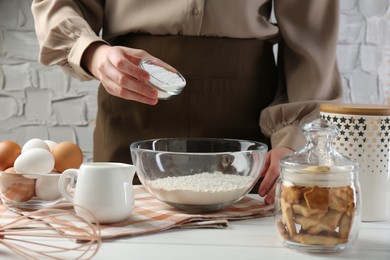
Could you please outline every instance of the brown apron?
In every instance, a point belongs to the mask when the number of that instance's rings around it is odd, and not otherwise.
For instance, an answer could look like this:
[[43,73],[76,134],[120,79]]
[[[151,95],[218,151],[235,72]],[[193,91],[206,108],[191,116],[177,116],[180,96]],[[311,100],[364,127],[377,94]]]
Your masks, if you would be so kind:
[[[117,38],[112,44],[142,49],[170,64],[183,74],[188,83],[182,93],[167,100],[160,100],[157,105],[152,106],[126,100],[109,95],[101,85],[98,92],[98,110],[94,140],[94,161],[110,161],[131,163],[130,151],[129,147],[132,142],[145,139],[169,137],[211,137],[256,140],[269,144],[269,140],[262,135],[259,126],[259,119],[261,110],[269,105],[272,101],[276,91],[277,72],[271,44],[257,39],[240,39],[205,37],[177,36],[157,36],[133,34]],[[140,183],[136,177],[134,183]]]

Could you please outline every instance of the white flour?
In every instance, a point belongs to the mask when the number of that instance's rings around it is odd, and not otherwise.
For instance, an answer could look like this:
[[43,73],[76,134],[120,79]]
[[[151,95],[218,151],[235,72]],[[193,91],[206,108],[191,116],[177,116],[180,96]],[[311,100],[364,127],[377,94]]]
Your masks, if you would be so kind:
[[152,84],[163,90],[168,92],[173,91],[173,93],[176,89],[184,87],[186,83],[183,80],[180,76],[173,72],[169,71],[162,67],[147,63],[144,63],[143,66],[145,70],[149,72],[151,76],[150,81]]
[[187,176],[170,177],[153,180],[149,180],[148,183],[149,187],[155,191],[156,195],[162,200],[174,203],[192,205],[210,205],[230,202],[242,196],[247,192],[254,180],[253,177],[224,174],[220,172],[210,173],[204,173]]

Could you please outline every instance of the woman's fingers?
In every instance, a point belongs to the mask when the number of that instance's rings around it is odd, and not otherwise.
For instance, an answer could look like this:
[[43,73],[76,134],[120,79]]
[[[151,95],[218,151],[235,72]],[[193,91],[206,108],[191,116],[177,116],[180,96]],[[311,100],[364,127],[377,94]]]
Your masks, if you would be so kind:
[[261,197],[265,197],[265,204],[272,204],[274,201],[275,192],[276,188],[276,182],[279,176],[280,170],[280,159],[286,155],[294,152],[291,149],[283,147],[277,147],[268,152],[266,162],[263,171],[264,178],[259,188],[259,194]]
[[273,204],[274,202],[275,197],[276,185],[277,184],[275,181],[268,193],[264,199],[265,204],[268,205]]
[[[120,97],[127,100],[131,100],[146,104],[153,105],[157,104],[158,100],[157,98],[157,94],[154,94],[155,98],[149,98],[148,96],[142,95],[132,90],[127,89],[120,86],[115,82],[109,79],[102,81],[102,83],[108,93],[114,96]],[[143,83],[138,83],[141,84]]]
[[[149,74],[132,62],[126,57],[123,48],[113,47],[108,54],[108,61],[101,68],[100,74],[105,76],[105,80],[101,79],[108,92],[111,94],[128,100],[132,100],[143,103],[153,105],[157,103],[157,92],[155,88],[147,84],[149,78]],[[137,60],[140,59],[133,56],[133,60]]]
[[157,103],[157,91],[152,87],[143,82],[139,81],[134,78],[127,75],[119,71],[110,63],[106,63],[104,68],[102,68],[101,77],[101,81],[103,85],[109,94],[116,96],[129,100],[132,100],[147,104],[153,105]]
[[[110,63],[119,71],[126,75],[128,75],[142,82],[148,82],[150,76],[147,72],[138,66],[143,56],[134,56],[137,55],[147,55],[147,52],[121,47],[112,47],[109,51],[108,56]],[[130,56],[130,50],[133,50],[134,54]]]
[[151,57],[146,51],[117,46],[114,47],[100,43],[91,45],[91,47],[87,49],[85,54],[83,57],[83,66],[89,70],[95,77],[99,79],[104,87],[111,95],[117,96],[128,100],[132,100],[143,103],[153,105],[158,102],[157,91],[154,87],[147,84],[150,76],[147,72],[138,66],[140,60],[144,57]]
[[263,197],[269,193],[273,186],[279,175],[279,168],[278,163],[280,163],[273,158],[272,159],[272,155],[270,155],[270,162],[268,167],[266,170],[263,181],[262,181],[260,186],[259,189],[259,195]]

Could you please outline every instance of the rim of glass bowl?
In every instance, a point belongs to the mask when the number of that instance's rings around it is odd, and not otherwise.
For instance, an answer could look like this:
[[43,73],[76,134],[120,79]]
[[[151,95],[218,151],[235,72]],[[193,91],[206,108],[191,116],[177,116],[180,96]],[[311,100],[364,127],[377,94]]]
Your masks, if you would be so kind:
[[60,173],[54,173],[56,172],[50,173],[38,173],[40,174],[32,173],[26,173],[14,172],[10,172],[0,171],[0,175],[3,174],[11,174],[15,175],[30,176],[34,176],[38,177],[43,176],[59,176],[62,174]]
[[[257,141],[243,139],[221,138],[212,138],[192,137],[190,138],[158,138],[142,140],[134,142],[130,145],[130,151],[143,151],[163,153],[188,154],[214,154],[235,153],[245,153],[257,151],[268,152],[268,145],[264,143]],[[211,152],[184,152],[163,150],[159,149],[141,148],[140,145],[144,143],[151,143],[159,141],[176,141],[174,140],[183,141],[200,141],[213,142],[217,141],[221,143],[222,142],[229,142],[250,143],[256,147],[256,149],[238,150],[229,150],[218,152],[213,151]],[[252,145],[248,145],[249,148]]]

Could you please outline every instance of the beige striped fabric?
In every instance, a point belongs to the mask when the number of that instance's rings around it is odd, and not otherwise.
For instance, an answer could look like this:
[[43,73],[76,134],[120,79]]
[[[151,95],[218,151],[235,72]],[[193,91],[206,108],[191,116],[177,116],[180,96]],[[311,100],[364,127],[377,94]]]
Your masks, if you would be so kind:
[[[175,228],[180,228],[184,229],[191,228],[225,228],[229,227],[229,221],[263,217],[273,215],[273,205],[266,205],[261,201],[247,196],[233,205],[225,209],[213,212],[199,214],[187,213],[176,209],[156,199],[141,186],[135,186],[135,205],[133,213],[129,218],[123,221],[107,225],[99,225],[100,233],[103,240],[142,235],[156,233]],[[24,211],[14,208],[7,208],[2,203],[0,206],[0,222],[3,223],[14,220],[19,215],[24,215],[32,212],[30,211]],[[52,217],[48,218],[50,221],[49,225],[55,226],[66,221],[72,221],[68,219]],[[69,203],[63,203],[64,207],[73,212],[72,207],[69,207]]]

